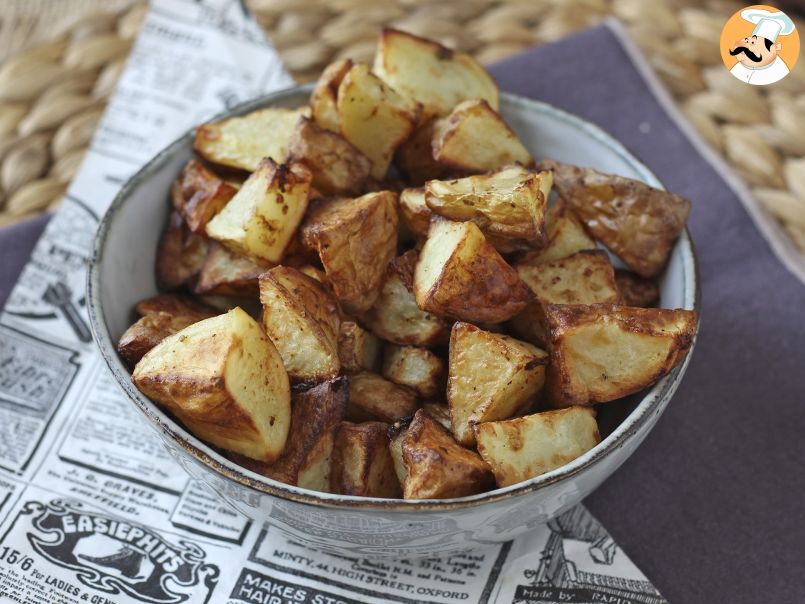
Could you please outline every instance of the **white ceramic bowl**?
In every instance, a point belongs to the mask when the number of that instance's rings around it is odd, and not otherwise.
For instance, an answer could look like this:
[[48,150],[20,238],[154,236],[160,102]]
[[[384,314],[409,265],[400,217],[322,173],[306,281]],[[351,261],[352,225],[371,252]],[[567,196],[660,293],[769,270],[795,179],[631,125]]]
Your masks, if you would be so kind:
[[[666,408],[684,373],[690,356],[669,375],[645,392],[600,407],[599,418],[603,439],[594,449],[561,468],[513,486],[459,499],[411,501],[361,498],[309,491],[273,481],[241,468],[192,435],[133,386],[129,373],[116,353],[116,342],[129,324],[134,303],[157,292],[153,268],[157,243],[168,213],[168,189],[192,153],[192,131],[163,150],[125,185],[100,223],[89,268],[88,295],[90,316],[97,344],[116,380],[157,433],[166,447],[192,476],[201,480],[247,516],[266,521],[319,548],[358,554],[412,557],[437,555],[510,539],[541,524],[579,502],[617,469],[637,448]],[[655,176],[617,141],[594,125],[545,104],[503,93],[500,112],[536,158],[550,158],[639,179],[657,188],[662,186]],[[697,267],[692,241],[685,230],[676,245],[660,282],[662,307],[698,309]],[[241,114],[267,106],[298,106],[307,102],[310,86],[286,90],[246,103],[225,116]]]

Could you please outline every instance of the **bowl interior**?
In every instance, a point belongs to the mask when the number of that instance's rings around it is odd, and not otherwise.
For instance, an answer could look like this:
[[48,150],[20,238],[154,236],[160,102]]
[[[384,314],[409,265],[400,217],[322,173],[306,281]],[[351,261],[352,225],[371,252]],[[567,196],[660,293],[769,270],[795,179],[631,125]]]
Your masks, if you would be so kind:
[[[157,427],[195,456],[221,473],[261,490],[316,503],[332,503],[334,496],[283,485],[246,471],[225,459],[186,431],[132,386],[128,372],[115,352],[115,344],[132,320],[132,309],[137,301],[157,293],[154,271],[157,244],[168,214],[168,193],[170,186],[192,154],[192,133],[188,133],[161,152],[127,183],[113,202],[100,225],[90,266],[88,297],[93,328],[102,353],[116,378],[128,395]],[[501,113],[536,159],[549,158],[634,178],[661,189],[660,181],[618,142],[596,126],[546,104],[504,94],[501,99]],[[524,486],[530,488],[578,470],[615,445],[618,440],[634,433],[642,419],[664,407],[673,389],[668,385],[680,379],[683,367],[676,370],[649,390],[599,407],[599,421],[603,439],[598,447],[562,468],[495,493],[512,492]],[[660,280],[661,306],[668,308],[697,308],[696,260],[689,236],[685,230],[674,248],[668,266]],[[310,86],[286,90],[246,103],[225,115],[242,114],[264,106],[298,106],[307,102]],[[367,499],[337,496],[337,504],[363,501]],[[482,501],[490,495],[483,494],[451,501]],[[395,502],[396,506],[415,502]]]

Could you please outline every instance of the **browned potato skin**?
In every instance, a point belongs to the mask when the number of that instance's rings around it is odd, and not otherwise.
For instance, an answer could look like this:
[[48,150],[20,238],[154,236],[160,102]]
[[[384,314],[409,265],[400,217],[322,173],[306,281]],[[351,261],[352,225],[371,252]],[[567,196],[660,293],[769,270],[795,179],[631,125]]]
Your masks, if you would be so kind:
[[388,424],[383,422],[366,422],[359,424],[343,422],[336,438],[336,443],[333,451],[330,490],[335,493],[353,496],[395,498],[402,497],[402,489],[395,472],[392,458],[389,451]]
[[433,212],[427,205],[425,199],[425,187],[405,188],[400,194],[399,198],[400,214],[403,222],[410,232],[418,238],[426,238],[428,234],[430,222]]
[[361,192],[372,168],[372,162],[353,145],[340,135],[318,126],[310,120],[302,117],[297,125],[292,137],[289,150],[288,162],[298,162],[306,164],[313,174],[312,185],[326,196],[345,195],[356,195]]
[[302,227],[302,240],[305,245],[317,251],[336,296],[348,312],[359,314],[368,310],[378,297],[387,266],[396,252],[398,220],[396,194],[389,191],[375,192],[353,199],[336,199],[322,202],[309,210],[307,219]]
[[216,242],[211,242],[194,290],[197,294],[221,296],[250,297],[258,296],[258,277],[272,266],[260,264],[250,258],[236,253]]
[[193,316],[183,315],[175,316],[165,312],[154,312],[142,317],[125,331],[119,341],[117,351],[131,369],[150,350],[165,338],[175,333],[200,319]]
[[338,352],[342,371],[347,372],[372,371],[376,370],[379,364],[381,343],[377,336],[364,329],[354,321],[341,321],[338,339]]
[[640,276],[648,278],[655,276],[664,268],[673,245],[685,226],[691,206],[690,201],[677,195],[651,187],[639,181],[594,170],[551,161],[544,161],[539,163],[539,169],[549,169],[554,171],[554,186],[561,197],[567,201],[586,225],[591,234],[605,245]]
[[476,452],[464,448],[454,440],[448,430],[432,418],[423,410],[418,410],[408,427],[392,438],[399,439],[399,449],[406,472],[402,495],[406,499],[442,499],[460,497],[479,493],[494,487],[494,479],[491,469]]
[[182,171],[179,177],[172,185],[171,194],[175,209],[181,214],[190,230],[199,234],[204,234],[207,222],[224,207],[237,191],[237,188],[223,180],[196,159],[191,159]]
[[442,359],[427,349],[411,346],[398,346],[391,344],[386,346],[381,374],[387,379],[399,385],[413,389],[419,396],[426,399],[436,397],[439,393],[444,391],[445,379],[445,364]]
[[176,316],[186,315],[194,317],[196,321],[211,317],[219,313],[213,308],[189,296],[174,294],[159,294],[159,295],[142,300],[135,305],[135,313],[139,316],[144,316],[153,313],[163,312]]
[[191,231],[177,212],[172,212],[166,229],[163,233],[158,246],[156,258],[156,272],[157,282],[160,289],[171,290],[186,286],[192,287],[195,283],[205,260],[208,248],[208,240]]
[[335,132],[340,131],[337,107],[337,96],[340,83],[353,66],[353,62],[349,59],[341,59],[330,64],[323,71],[311,95],[311,117],[319,127]]
[[350,377],[349,403],[347,411],[347,420],[357,422],[378,420],[390,423],[413,415],[418,408],[416,396],[413,391],[393,383],[376,374],[368,372],[361,372]]
[[421,123],[409,138],[398,148],[395,156],[394,163],[405,177],[409,183],[419,185],[428,180],[442,177],[448,171],[447,167],[436,161],[432,151],[432,141],[435,118],[430,118]]
[[659,289],[655,283],[627,270],[617,269],[615,272],[615,283],[621,298],[621,303],[628,306],[643,307],[649,307],[654,305],[659,299]]

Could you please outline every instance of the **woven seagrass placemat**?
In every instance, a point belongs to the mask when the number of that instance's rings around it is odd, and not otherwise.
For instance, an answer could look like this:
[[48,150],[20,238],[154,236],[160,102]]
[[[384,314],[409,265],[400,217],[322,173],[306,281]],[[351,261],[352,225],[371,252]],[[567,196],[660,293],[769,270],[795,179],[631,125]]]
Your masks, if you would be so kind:
[[[344,56],[369,61],[380,26],[391,25],[469,52],[486,64],[510,56],[530,46],[551,41],[614,16],[622,20],[688,118],[714,149],[723,155],[799,248],[805,251],[805,69],[801,66],[772,87],[751,87],[737,81],[724,69],[717,46],[724,21],[743,5],[727,0],[508,0],[246,0],[297,81],[313,80],[328,62]],[[146,4],[141,0],[6,0],[0,20],[0,227],[54,207],[78,166],[145,14]],[[805,22],[795,19],[798,28],[805,31]]]

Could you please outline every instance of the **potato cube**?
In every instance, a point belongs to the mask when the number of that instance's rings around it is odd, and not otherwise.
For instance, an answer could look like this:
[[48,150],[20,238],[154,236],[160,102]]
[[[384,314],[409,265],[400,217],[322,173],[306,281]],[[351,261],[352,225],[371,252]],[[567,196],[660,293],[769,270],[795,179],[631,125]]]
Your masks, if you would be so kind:
[[262,318],[263,328],[279,351],[284,365],[293,382],[315,382],[332,378],[339,374],[338,336],[340,325],[340,316],[338,306],[321,283],[293,268],[278,265],[260,276],[260,300],[264,308]]
[[397,384],[412,388],[421,398],[435,398],[444,390],[445,365],[443,360],[427,349],[411,346],[397,346],[390,343],[385,350],[381,374],[387,379]]
[[508,420],[484,423],[474,426],[479,452],[492,469],[498,487],[509,486],[540,475],[565,465],[596,446],[601,440],[595,418],[595,413],[591,408],[575,406],[564,409],[544,412]]
[[394,161],[401,174],[406,178],[409,184],[420,185],[429,179],[441,178],[448,170],[447,166],[437,162],[433,155],[432,146],[433,134],[436,118],[430,118],[421,123],[410,136],[397,150]]
[[195,298],[189,296],[173,294],[159,294],[159,295],[139,301],[135,306],[135,313],[141,317],[149,314],[163,312],[176,316],[186,315],[195,317],[196,321],[207,318],[218,314],[213,307],[205,304]]
[[338,339],[338,351],[342,370],[348,372],[375,371],[379,363],[381,346],[380,340],[372,333],[364,329],[353,321],[341,321]]
[[209,247],[207,255],[200,272],[194,291],[199,294],[221,296],[235,296],[252,297],[258,295],[258,277],[271,266],[259,263],[248,257],[235,253],[214,241]]
[[462,172],[483,172],[499,169],[509,164],[519,163],[525,166],[533,163],[533,158],[501,116],[484,100],[475,99],[462,102],[455,107],[449,115],[438,120],[434,126],[432,138],[432,156],[439,163]]
[[507,320],[523,310],[532,297],[531,291],[519,278],[515,270],[507,264],[495,249],[488,243],[475,223],[433,219],[431,224],[429,236],[419,256],[414,276],[414,293],[418,306],[425,311],[470,322],[495,323]]
[[430,402],[422,404],[422,409],[433,419],[448,430],[452,431],[452,422],[450,409],[447,404]]
[[318,126],[336,133],[340,133],[340,128],[337,103],[338,88],[344,77],[354,65],[350,59],[341,59],[330,64],[323,70],[311,95],[311,117]]
[[234,251],[253,258],[259,262],[280,263],[306,211],[311,178],[311,172],[301,164],[277,164],[270,159],[265,159],[230,201],[207,225],[208,236],[219,241]]
[[278,458],[284,448],[291,418],[289,381],[279,353],[256,321],[238,307],[228,313],[200,321],[164,339],[137,363],[132,378],[136,387],[176,416],[192,433],[216,446],[262,461],[272,461]]
[[425,187],[403,189],[399,197],[400,213],[403,221],[410,231],[418,238],[426,238],[428,234],[431,216],[433,212],[427,205],[425,201]]
[[621,303],[627,306],[646,307],[653,306],[659,299],[659,290],[656,284],[649,280],[645,279],[630,271],[619,269],[615,271],[615,284],[620,295]]
[[349,377],[349,403],[347,413],[347,420],[355,422],[372,421],[377,420],[391,423],[397,420],[412,416],[418,407],[415,393],[407,388],[393,383],[376,374],[368,372],[361,372]]
[[160,289],[168,290],[177,289],[184,286],[193,287],[204,263],[208,249],[208,241],[188,228],[181,216],[176,212],[172,212],[167,226],[161,237],[156,254],[156,273],[157,283]]
[[186,165],[179,177],[172,185],[171,194],[175,209],[181,214],[190,230],[196,233],[204,234],[207,222],[224,207],[237,191],[236,187],[223,180],[196,159],[191,159]]
[[386,82],[401,93],[422,104],[427,116],[446,116],[459,102],[470,99],[485,99],[493,109],[498,110],[499,95],[498,88],[493,79],[481,65],[467,54],[450,49],[436,42],[394,29],[386,28],[381,32],[372,70]]
[[547,353],[532,345],[502,334],[485,331],[471,324],[459,322],[453,326],[450,343],[448,371],[447,398],[451,413],[453,435],[459,443],[469,446],[475,442],[473,426],[479,423],[509,418],[541,390],[545,382],[545,369],[548,359]]
[[165,312],[154,312],[142,317],[125,331],[119,341],[117,349],[121,357],[129,367],[134,367],[145,354],[164,339],[169,336],[200,320],[197,316],[189,315],[181,315],[175,316]]
[[565,305],[549,306],[546,311],[550,337],[550,363],[548,369],[546,391],[549,401],[556,407],[596,404],[621,398],[650,386],[668,373],[685,358],[693,345],[698,323],[698,313],[689,310],[675,309],[637,308],[604,304],[590,305]]
[[383,422],[367,422],[359,424],[343,422],[337,435],[335,448],[333,452],[331,483],[331,492],[354,496],[390,498],[401,498],[402,488],[395,472],[393,460],[389,451],[388,424]]
[[595,241],[587,232],[581,221],[565,202],[561,198],[546,211],[546,231],[548,242],[546,246],[538,250],[533,250],[522,256],[521,262],[534,265],[544,262],[549,262],[570,256],[580,251],[597,249]]
[[398,220],[396,205],[396,194],[389,191],[381,191],[367,194],[354,199],[335,199],[324,202],[312,208],[302,229],[302,235],[305,245],[317,251],[336,296],[350,313],[362,313],[369,309],[378,297],[387,265],[396,252]]
[[371,176],[379,180],[384,179],[395,150],[409,137],[418,121],[421,108],[419,104],[404,97],[371,72],[366,65],[354,65],[341,81],[336,99],[341,135],[372,161]]
[[308,115],[309,109],[305,107],[296,109],[278,108],[261,109],[245,115],[202,125],[197,128],[194,149],[203,157],[212,163],[253,172],[258,168],[265,158],[272,158],[276,164],[285,161],[293,131],[300,117]]

